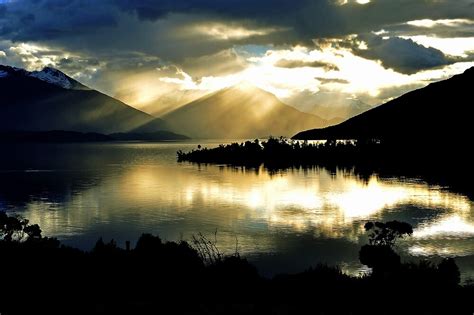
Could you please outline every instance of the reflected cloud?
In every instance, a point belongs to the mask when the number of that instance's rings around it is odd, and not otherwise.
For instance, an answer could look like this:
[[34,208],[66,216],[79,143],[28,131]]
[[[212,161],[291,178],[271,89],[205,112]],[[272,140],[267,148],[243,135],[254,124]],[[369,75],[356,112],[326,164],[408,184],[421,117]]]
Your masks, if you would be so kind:
[[[293,169],[270,173],[265,168],[254,169],[186,164],[176,164],[174,156],[177,149],[185,149],[182,144],[129,144],[104,146],[95,158],[103,161],[98,169],[90,171],[94,178],[76,175],[77,183],[71,182],[71,172],[64,172],[52,165],[48,174],[49,181],[40,181],[46,186],[40,191],[27,195],[21,204],[3,204],[10,199],[0,200],[0,204],[20,213],[41,226],[44,234],[82,243],[82,248],[90,248],[98,237],[114,238],[121,244],[126,240],[133,240],[143,232],[155,233],[166,239],[189,239],[191,235],[200,232],[207,234],[219,230],[219,247],[225,252],[234,252],[237,236],[240,253],[247,255],[265,253],[269,255],[287,246],[286,240],[291,236],[296,244],[301,236],[308,238],[307,243],[316,242],[319,250],[327,250],[328,240],[343,242],[347,252],[339,255],[338,262],[349,262],[357,268],[357,249],[365,240],[364,224],[369,220],[387,221],[396,219],[412,223],[415,229],[414,236],[401,242],[401,248],[413,256],[447,255],[462,256],[474,254],[474,219],[472,215],[472,203],[468,197],[416,180],[387,179],[376,176],[362,179],[351,171],[335,170],[330,171],[323,168]],[[43,178],[41,173],[28,173],[28,181]],[[12,173],[9,180],[18,180],[21,173]],[[55,194],[62,197],[53,200]],[[193,143],[187,149],[197,146]],[[316,251],[311,257],[318,257]]]
[[458,215],[453,215],[447,217],[423,226],[419,228],[414,231],[414,237],[422,239],[430,238],[453,237],[457,237],[461,238],[466,237],[474,237],[474,223],[469,222],[469,218],[464,218]]
[[[329,236],[338,237],[342,235],[341,231],[352,229],[354,224],[362,225],[364,221],[380,218],[383,214],[404,205],[465,215],[470,215],[471,203],[467,197],[451,193],[438,187],[432,187],[420,182],[405,182],[397,180],[383,180],[375,176],[371,177],[368,182],[361,181],[354,175],[338,173],[333,177],[327,170],[316,170],[306,171],[298,170],[279,173],[273,176],[262,169],[257,173],[249,171],[240,172],[227,168],[205,167],[205,175],[201,172],[195,173],[188,168],[185,173],[174,170],[143,167],[133,170],[123,178],[123,195],[135,201],[147,200],[152,203],[178,204],[186,209],[191,209],[197,203],[207,205],[225,205],[239,210],[240,214],[232,215],[249,220],[264,220],[268,225],[279,228],[303,231],[313,228],[319,229]],[[452,225],[454,229],[464,227]],[[357,233],[364,234],[363,228]]]

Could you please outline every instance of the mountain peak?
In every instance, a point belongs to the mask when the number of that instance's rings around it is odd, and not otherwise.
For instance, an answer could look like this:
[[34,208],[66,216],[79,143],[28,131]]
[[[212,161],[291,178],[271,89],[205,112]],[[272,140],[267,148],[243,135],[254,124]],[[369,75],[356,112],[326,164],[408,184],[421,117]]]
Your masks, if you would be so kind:
[[24,74],[28,73],[26,70],[19,68],[0,64],[0,78],[4,78],[9,76],[15,73],[19,73]]
[[250,89],[260,89],[257,86],[247,81],[241,81],[232,88],[236,88],[241,89],[243,90]]
[[48,83],[61,87],[65,89],[73,89],[76,81],[69,77],[59,70],[49,67],[44,67],[43,70],[31,72],[29,76],[33,77]]
[[44,67],[41,71],[32,71],[32,72],[19,68],[8,66],[0,65],[0,78],[5,78],[11,75],[17,75],[30,77],[35,78],[50,84],[58,86],[65,89],[82,90],[90,89],[77,81],[68,76],[59,70],[48,66]]
[[230,90],[237,90],[241,92],[247,92],[245,93],[254,92],[266,92],[266,91],[255,85],[247,81],[241,81],[235,85],[228,88]]
[[470,143],[472,132],[471,104],[472,96],[471,88],[474,75],[474,68],[470,68],[463,73],[455,75],[449,79],[433,83],[423,88],[410,92],[337,125],[322,129],[314,129],[301,132],[294,137],[295,139],[318,140],[331,138],[342,139],[380,139],[395,142],[402,142],[420,145],[427,145],[439,148],[443,144],[441,151],[449,152],[445,145]]
[[230,95],[228,94],[247,96],[258,97],[256,96],[263,97],[267,97],[276,98],[276,96],[270,92],[267,91],[247,81],[242,81],[232,86],[225,88],[221,90],[217,91],[217,94],[221,94]]
[[250,83],[244,81],[235,85],[205,96],[179,108],[163,116],[164,119],[182,133],[198,138],[217,139],[237,139],[266,137],[270,135],[279,136],[289,136],[302,129],[309,129],[313,126],[318,127],[328,126],[326,121],[314,115],[301,112],[294,108],[281,102],[276,96]]

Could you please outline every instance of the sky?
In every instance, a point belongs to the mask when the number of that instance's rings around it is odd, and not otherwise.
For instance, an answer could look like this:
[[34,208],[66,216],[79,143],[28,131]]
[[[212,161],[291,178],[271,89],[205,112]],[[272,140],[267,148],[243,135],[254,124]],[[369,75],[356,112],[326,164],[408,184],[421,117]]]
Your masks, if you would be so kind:
[[315,105],[346,106],[357,102],[378,105],[409,91],[462,72],[474,65],[474,0],[195,0],[99,0],[0,0],[0,63],[35,70],[48,66],[57,68],[85,84],[143,110],[159,115],[201,96],[241,82],[248,82],[273,93],[285,102],[301,110],[310,111]]

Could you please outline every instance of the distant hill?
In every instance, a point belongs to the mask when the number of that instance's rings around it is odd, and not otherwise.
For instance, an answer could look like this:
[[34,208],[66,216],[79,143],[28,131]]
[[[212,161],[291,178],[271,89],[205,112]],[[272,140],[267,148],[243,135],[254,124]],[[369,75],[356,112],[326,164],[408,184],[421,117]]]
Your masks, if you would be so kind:
[[118,133],[106,135],[98,133],[84,133],[71,131],[53,130],[51,131],[0,131],[0,143],[67,143],[90,142],[132,141],[170,141],[185,140],[189,139],[188,137],[170,132],[166,131],[161,131],[149,133]]
[[359,100],[354,100],[345,100],[344,104],[332,105],[314,105],[311,110],[310,113],[318,116],[329,121],[331,121],[339,123],[343,121],[358,115],[373,108],[373,107]]
[[277,136],[290,136],[300,129],[323,127],[328,125],[327,121],[317,116],[301,112],[292,107],[285,104],[272,94],[249,84],[243,83],[200,98],[161,117],[181,133],[197,138],[210,138],[231,139],[265,137],[270,135]]
[[172,132],[164,131],[157,131],[159,132],[143,133],[139,133],[135,132],[129,133],[117,133],[108,135],[114,140],[123,141],[162,141],[181,140],[185,140],[190,139],[186,136],[177,134]]
[[301,132],[294,136],[294,139],[350,139],[363,138],[387,140],[391,142],[432,143],[442,143],[471,141],[473,130],[472,110],[474,105],[472,89],[474,82],[474,67],[462,73],[442,82],[433,83],[426,87],[406,94],[381,106],[377,107],[335,126],[322,129],[315,129]]
[[20,142],[31,142],[35,143],[39,142],[46,143],[65,143],[88,142],[104,142],[113,141],[113,138],[102,134],[94,133],[84,133],[69,131],[43,131],[33,132],[17,131],[1,132],[0,130],[0,143],[9,142],[19,143]]
[[29,72],[22,69],[0,65],[0,130],[19,131],[37,131],[64,130],[88,133],[92,132],[105,134],[123,132],[129,132],[146,125],[145,131],[142,127],[141,132],[154,132],[170,129],[168,125],[163,121],[127,105],[117,100],[85,86],[56,69],[46,68],[41,71]]

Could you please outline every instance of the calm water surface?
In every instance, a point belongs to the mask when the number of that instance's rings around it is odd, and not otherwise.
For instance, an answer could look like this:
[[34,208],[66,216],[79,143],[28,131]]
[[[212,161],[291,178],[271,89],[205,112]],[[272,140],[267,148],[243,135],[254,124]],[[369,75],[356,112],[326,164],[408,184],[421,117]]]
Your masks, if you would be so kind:
[[[200,232],[212,238],[217,230],[217,242],[222,251],[232,254],[236,249],[257,265],[263,274],[269,275],[279,272],[298,272],[319,262],[340,265],[345,272],[356,273],[364,271],[358,260],[358,250],[366,241],[362,225],[368,220],[401,220],[411,223],[415,228],[414,236],[400,243],[399,248],[406,259],[433,258],[456,256],[465,278],[474,276],[474,223],[473,202],[467,197],[416,179],[380,178],[374,175],[369,178],[361,178],[351,171],[318,169],[294,169],[270,173],[263,168],[253,169],[208,165],[180,164],[176,162],[176,151],[195,149],[198,143],[183,143],[139,143],[14,145],[4,146],[0,158],[0,209],[21,214],[41,226],[44,235],[57,237],[67,244],[90,249],[101,235],[105,240],[114,239],[122,246],[126,240],[135,241],[142,232],[155,233],[168,240],[190,239],[192,235]],[[219,143],[210,141],[201,145],[213,146]]]

